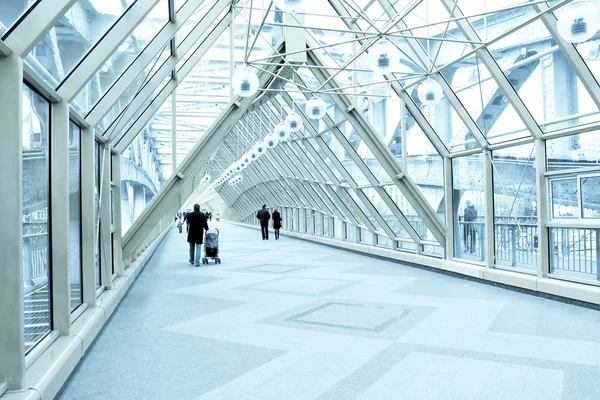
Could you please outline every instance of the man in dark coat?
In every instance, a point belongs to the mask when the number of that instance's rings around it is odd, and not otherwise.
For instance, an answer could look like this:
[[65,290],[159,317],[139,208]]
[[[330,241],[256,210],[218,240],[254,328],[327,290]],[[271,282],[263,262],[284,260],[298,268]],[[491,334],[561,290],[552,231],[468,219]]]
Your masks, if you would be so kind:
[[465,207],[464,212],[464,227],[463,236],[464,246],[465,252],[471,253],[475,253],[476,239],[477,232],[478,228],[476,224],[478,214],[475,207],[469,199],[466,202],[467,207]]
[[185,218],[188,226],[188,236],[187,240],[190,247],[190,256],[189,260],[190,264],[200,265],[201,254],[202,252],[202,247],[204,236],[204,232],[209,229],[205,215],[201,213],[199,204],[195,204],[193,212],[187,214]]
[[282,226],[281,223],[282,220],[281,215],[277,209],[275,209],[272,216],[273,222],[273,228],[275,233],[275,237],[277,241],[279,238],[279,232]]
[[270,212],[266,209],[266,205],[263,205],[261,210],[258,211],[257,215],[257,219],[259,219],[261,227],[262,236],[263,240],[268,240],[268,223],[271,217]]

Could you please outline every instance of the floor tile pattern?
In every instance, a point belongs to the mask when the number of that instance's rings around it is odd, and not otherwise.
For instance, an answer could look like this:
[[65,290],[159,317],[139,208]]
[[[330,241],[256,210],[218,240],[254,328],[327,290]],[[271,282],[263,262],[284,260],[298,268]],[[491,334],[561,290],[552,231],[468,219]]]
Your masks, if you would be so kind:
[[307,242],[282,235],[280,240],[262,241],[258,230],[212,222],[219,228],[222,264],[196,267],[187,264],[187,242],[174,226],[60,394],[59,399],[238,400],[380,400],[389,399],[418,400],[449,399],[600,400],[600,312],[592,310]]

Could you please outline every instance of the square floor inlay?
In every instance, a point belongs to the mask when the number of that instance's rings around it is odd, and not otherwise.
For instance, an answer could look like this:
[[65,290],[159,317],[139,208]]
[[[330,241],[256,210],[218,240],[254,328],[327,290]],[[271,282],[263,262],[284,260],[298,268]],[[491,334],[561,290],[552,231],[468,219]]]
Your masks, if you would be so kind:
[[284,277],[252,284],[240,287],[239,289],[295,295],[299,294],[303,295],[318,296],[328,295],[347,288],[356,284],[357,282],[349,280],[344,280],[317,278],[289,277]]
[[405,309],[390,308],[379,306],[368,306],[357,304],[331,302],[319,306],[288,318],[287,320],[297,322],[316,325],[374,332],[381,332],[398,321],[399,319],[408,314],[411,310]]
[[307,267],[301,266],[288,265],[272,264],[265,264],[257,266],[250,267],[243,269],[246,271],[256,272],[277,273],[286,273],[306,268]]

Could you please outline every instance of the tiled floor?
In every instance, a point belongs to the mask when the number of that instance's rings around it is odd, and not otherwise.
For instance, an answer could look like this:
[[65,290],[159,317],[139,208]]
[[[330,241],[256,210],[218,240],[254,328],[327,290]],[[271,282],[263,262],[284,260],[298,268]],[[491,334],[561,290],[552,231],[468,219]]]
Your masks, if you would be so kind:
[[499,400],[600,399],[600,312],[330,248],[282,236],[280,241],[262,241],[258,231],[215,222],[221,233],[221,264],[197,267],[188,265],[185,238],[172,229],[58,398],[65,399],[282,400],[339,399],[382,400],[474,399]]

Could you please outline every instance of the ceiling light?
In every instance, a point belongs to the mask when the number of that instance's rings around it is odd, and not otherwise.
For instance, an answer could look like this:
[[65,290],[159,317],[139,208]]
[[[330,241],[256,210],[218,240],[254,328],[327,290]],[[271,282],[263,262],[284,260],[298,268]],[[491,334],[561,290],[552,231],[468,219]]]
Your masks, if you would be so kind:
[[282,141],[288,139],[290,134],[288,129],[286,125],[280,123],[274,128],[273,135],[274,136],[276,140]]
[[327,111],[327,104],[319,96],[315,96],[310,100],[306,103],[305,110],[308,118],[317,120],[322,119],[325,115]]
[[290,133],[294,133],[299,131],[302,129],[303,125],[302,118],[298,114],[293,111],[288,114],[288,115],[285,120],[285,125]]
[[400,53],[394,45],[390,41],[383,39],[374,44],[369,51],[369,58],[374,72],[381,74],[389,74],[397,69],[400,57]]
[[267,148],[273,148],[277,146],[278,142],[278,141],[277,137],[273,134],[269,134],[265,137],[264,144],[265,144]]
[[258,156],[259,156],[263,155],[266,151],[266,147],[264,143],[260,142],[257,142],[254,148],[254,150]]
[[428,106],[433,106],[439,102],[443,96],[443,91],[439,83],[432,78],[428,78],[418,86],[418,97],[421,103]]
[[585,42],[594,36],[600,27],[600,16],[597,8],[592,2],[585,0],[573,2],[565,6],[557,21],[557,28],[560,35],[566,40],[573,43]]
[[259,85],[259,81],[258,77],[253,69],[246,65],[236,68],[232,81],[233,86],[235,94],[242,97],[249,97],[253,95],[257,92]]

